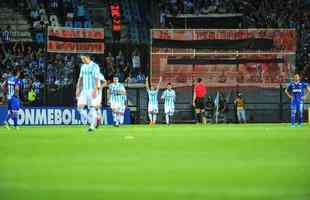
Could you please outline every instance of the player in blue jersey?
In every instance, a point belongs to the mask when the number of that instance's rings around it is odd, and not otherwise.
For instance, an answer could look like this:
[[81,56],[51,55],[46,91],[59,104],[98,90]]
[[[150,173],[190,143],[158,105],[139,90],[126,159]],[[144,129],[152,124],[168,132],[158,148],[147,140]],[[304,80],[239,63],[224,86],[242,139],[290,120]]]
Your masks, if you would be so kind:
[[6,120],[5,125],[7,129],[10,129],[9,120],[13,120],[15,129],[18,129],[17,125],[18,116],[18,112],[20,108],[19,90],[20,90],[21,85],[20,74],[21,74],[20,71],[16,71],[15,73],[14,71],[14,75],[9,76],[2,86],[2,88],[7,88],[7,94],[8,110],[8,114]]
[[110,104],[112,111],[113,118],[114,124],[117,128],[121,124],[122,118],[122,110],[124,101],[124,97],[122,96],[126,95],[126,90],[123,84],[119,83],[119,81],[118,77],[114,77],[113,79],[113,83],[110,84],[109,87],[110,100]]
[[162,79],[162,77],[160,77],[159,84],[158,82],[156,89],[152,84],[150,88],[149,81],[148,77],[146,77],[146,88],[148,95],[148,112],[150,123],[148,124],[153,125],[157,124],[156,123],[158,111],[158,94],[160,86]]
[[[82,122],[83,121],[87,121],[90,125],[88,131],[90,132],[94,130],[95,130],[97,114],[96,107],[97,106],[96,99],[97,95],[99,94],[100,86],[99,80],[100,70],[98,65],[92,61],[89,55],[83,55],[82,54],[81,59],[83,63],[81,67],[80,73],[78,81],[76,88],[76,95],[78,103],[78,109],[80,113]],[[87,113],[86,106],[88,107],[89,111],[88,115]]]
[[291,111],[291,118],[290,116],[291,122],[291,127],[294,127],[295,125],[295,116],[297,112],[298,114],[298,126],[301,127],[303,119],[303,108],[305,96],[304,91],[306,88],[310,94],[310,89],[309,85],[305,82],[301,81],[301,78],[299,74],[295,72],[294,77],[294,81],[290,83],[289,84],[285,91],[285,92],[287,95],[291,100],[291,105],[290,103]]
[[170,123],[170,121],[174,114],[175,108],[175,104],[176,94],[174,90],[172,89],[172,85],[173,84],[169,83],[167,84],[167,88],[163,93],[161,97],[164,101],[164,108],[166,123],[168,126]]

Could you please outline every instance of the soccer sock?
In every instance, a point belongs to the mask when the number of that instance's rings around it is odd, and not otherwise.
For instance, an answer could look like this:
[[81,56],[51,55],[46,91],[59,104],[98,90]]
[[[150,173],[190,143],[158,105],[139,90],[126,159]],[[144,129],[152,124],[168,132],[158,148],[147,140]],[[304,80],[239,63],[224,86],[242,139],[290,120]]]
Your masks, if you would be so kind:
[[79,108],[78,110],[80,114],[80,119],[83,124],[87,124],[88,120],[87,112],[86,109],[83,108]]
[[101,111],[102,110],[98,109],[97,109],[96,113],[97,111],[96,125],[99,126],[100,125],[102,121]]
[[114,111],[113,113],[113,120],[116,124],[117,120],[117,115]]
[[9,125],[9,121],[12,117],[12,113],[13,112],[9,111],[6,118],[6,121]]
[[96,125],[97,112],[95,108],[93,107],[91,107],[89,112],[90,126],[91,129],[94,129]]
[[169,114],[166,114],[165,118],[166,116],[166,124],[169,124]]
[[120,123],[123,124],[124,124],[124,113],[121,113],[120,118]]
[[156,123],[157,115],[155,114],[153,114],[153,123]]
[[198,113],[195,112],[194,119],[197,124],[198,121]]
[[17,115],[18,117],[18,112],[17,111],[13,111],[12,120],[13,118],[14,123],[14,127],[17,127],[17,122],[18,118]]
[[303,112],[300,110],[298,113],[298,124],[301,125],[303,121]]
[[197,113],[197,121],[198,123],[202,122],[201,117],[201,113]]
[[290,117],[291,121],[291,125],[294,125],[295,123],[295,116],[296,112],[295,111],[291,111],[291,116]]
[[150,122],[153,122],[153,116],[150,112],[149,114],[149,118]]

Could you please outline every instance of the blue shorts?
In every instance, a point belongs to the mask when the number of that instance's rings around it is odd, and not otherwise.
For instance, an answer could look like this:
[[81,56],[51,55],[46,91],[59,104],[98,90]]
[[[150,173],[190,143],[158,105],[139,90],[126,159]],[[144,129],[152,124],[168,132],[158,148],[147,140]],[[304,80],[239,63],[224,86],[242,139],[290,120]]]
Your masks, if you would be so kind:
[[303,109],[304,103],[302,102],[296,102],[292,101],[291,104],[291,110],[297,112],[295,111],[303,112],[303,111],[304,107]]
[[10,111],[14,110],[12,111],[16,111],[20,109],[20,100],[15,96],[13,96],[8,102],[8,110]]

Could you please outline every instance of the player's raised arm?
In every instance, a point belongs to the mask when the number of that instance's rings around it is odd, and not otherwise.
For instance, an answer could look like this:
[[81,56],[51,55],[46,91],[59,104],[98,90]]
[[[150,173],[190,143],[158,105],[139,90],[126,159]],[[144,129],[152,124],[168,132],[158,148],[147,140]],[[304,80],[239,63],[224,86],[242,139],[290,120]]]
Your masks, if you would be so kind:
[[157,92],[159,90],[162,80],[162,76],[160,76],[160,78],[156,88]]
[[1,87],[3,91],[4,91],[7,85],[7,80],[6,80],[2,83]]
[[149,91],[149,80],[148,75],[145,80],[145,86],[147,91]]

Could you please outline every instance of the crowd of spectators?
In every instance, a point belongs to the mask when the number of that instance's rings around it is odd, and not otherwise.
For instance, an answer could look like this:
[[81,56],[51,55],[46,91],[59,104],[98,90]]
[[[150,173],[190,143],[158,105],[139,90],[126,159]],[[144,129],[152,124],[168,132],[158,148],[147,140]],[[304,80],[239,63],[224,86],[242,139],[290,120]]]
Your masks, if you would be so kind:
[[[309,51],[310,41],[310,17],[309,6],[306,6],[306,0],[272,0],[274,1],[264,0],[260,1],[254,0],[163,0],[159,1],[160,15],[160,22],[163,27],[169,26],[166,22],[166,16],[171,15],[175,16],[183,14],[188,14],[199,15],[217,13],[225,14],[228,13],[238,13],[243,14],[242,28],[296,28],[298,35],[298,41],[297,64],[299,66],[304,66],[305,68],[310,68],[310,49]],[[310,69],[309,70],[309,76],[310,78]]]

